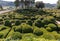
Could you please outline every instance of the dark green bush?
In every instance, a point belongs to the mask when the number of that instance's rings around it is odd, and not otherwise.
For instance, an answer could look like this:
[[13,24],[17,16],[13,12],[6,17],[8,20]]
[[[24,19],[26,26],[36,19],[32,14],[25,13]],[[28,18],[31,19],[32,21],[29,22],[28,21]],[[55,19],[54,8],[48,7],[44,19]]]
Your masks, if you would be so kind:
[[1,32],[0,34],[0,38],[3,38],[3,34]]
[[38,28],[34,29],[34,32],[33,33],[38,36],[43,35],[43,32]]
[[32,33],[33,31],[33,27],[29,25],[24,23],[24,25],[22,22],[21,26],[22,28],[22,32],[25,33]]
[[48,17],[44,17],[44,19],[42,21],[45,25],[51,23],[55,23],[55,21],[54,17],[50,16],[46,16]]
[[37,20],[35,24],[35,26],[39,27],[43,27],[43,25],[41,21],[42,20]]
[[4,25],[7,26],[11,27],[12,26],[11,22],[7,20],[8,21],[5,21]]
[[20,26],[15,26],[13,27],[15,32],[19,32],[22,33],[22,27]]
[[22,34],[18,32],[14,32],[12,36],[11,34],[11,39],[15,39],[14,40],[18,39],[22,39]]
[[32,21],[28,21],[27,25],[28,23],[31,27],[33,23]]
[[17,20],[15,23],[16,27],[17,26],[21,24],[21,22]]

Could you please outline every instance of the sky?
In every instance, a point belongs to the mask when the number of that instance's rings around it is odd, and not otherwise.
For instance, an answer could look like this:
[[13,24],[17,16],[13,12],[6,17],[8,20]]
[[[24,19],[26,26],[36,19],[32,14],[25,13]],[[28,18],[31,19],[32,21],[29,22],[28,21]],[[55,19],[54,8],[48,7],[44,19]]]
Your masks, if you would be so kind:
[[[35,0],[35,2],[38,1],[44,1],[42,2],[47,3],[56,4],[58,0]],[[6,1],[16,1],[14,0],[3,0]]]

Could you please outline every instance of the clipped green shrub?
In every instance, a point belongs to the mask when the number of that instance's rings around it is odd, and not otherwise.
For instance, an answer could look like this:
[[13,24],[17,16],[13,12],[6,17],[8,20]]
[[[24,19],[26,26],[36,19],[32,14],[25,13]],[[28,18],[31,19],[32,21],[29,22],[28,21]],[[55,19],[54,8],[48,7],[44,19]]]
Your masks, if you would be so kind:
[[32,33],[33,31],[33,27],[27,24],[23,23],[21,24],[22,30],[22,32],[25,33]]
[[43,35],[43,32],[38,28],[34,29],[34,32],[33,33],[38,36]]
[[4,24],[6,26],[12,27],[10,26],[12,26],[10,21],[6,20]]
[[3,25],[0,26],[0,31],[7,29],[7,27]]
[[32,21],[28,21],[27,25],[28,23],[31,27],[33,23]]
[[46,30],[50,32],[54,31],[49,27],[46,27]]
[[14,32],[12,36],[11,34],[11,39],[15,39],[14,40],[18,39],[22,39],[22,34],[18,32]]
[[51,40],[56,38],[51,34],[47,32],[47,33],[42,35],[41,37],[46,38],[44,39],[48,39]]
[[42,21],[45,25],[50,23],[54,23],[55,21],[54,17],[50,16],[48,16],[44,17],[44,19]]
[[22,27],[20,26],[14,26],[13,28],[16,33],[16,31],[22,33]]
[[56,25],[51,23],[52,24],[48,24],[48,28],[49,27],[53,30],[57,30],[57,26]]
[[17,20],[15,23],[16,26],[17,24],[17,26],[21,24],[21,22]]
[[0,31],[0,35],[1,34],[0,38],[6,38],[10,30],[10,28]]
[[37,20],[35,24],[35,26],[39,27],[43,27],[43,22],[42,24],[41,20]]
[[0,33],[0,38],[2,39],[4,34],[2,33]]
[[23,39],[26,38],[30,38],[37,37],[32,33],[27,33],[22,35],[24,36],[22,37]]

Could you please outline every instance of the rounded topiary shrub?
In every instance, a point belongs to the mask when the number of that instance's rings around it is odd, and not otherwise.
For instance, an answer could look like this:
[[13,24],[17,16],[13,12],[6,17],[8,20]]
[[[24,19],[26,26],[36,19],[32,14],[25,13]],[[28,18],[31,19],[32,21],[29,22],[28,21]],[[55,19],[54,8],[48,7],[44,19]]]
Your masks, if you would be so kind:
[[33,23],[32,21],[28,21],[27,25],[28,23],[31,27]]
[[49,27],[53,30],[57,30],[57,26],[56,25],[51,23],[52,24],[48,24],[48,28]]
[[46,30],[50,32],[54,31],[49,27],[46,27]]
[[3,38],[4,35],[1,33],[0,34],[0,38]]
[[15,32],[19,32],[22,33],[22,27],[20,26],[14,26],[13,28]]
[[4,24],[6,26],[12,27],[10,26],[12,26],[10,21],[6,20]]
[[43,22],[42,24],[41,20],[37,20],[35,23],[35,26],[39,27],[43,27]]
[[22,39],[22,34],[18,32],[14,32],[12,36],[11,34],[11,39],[15,39],[14,40],[18,39]]
[[32,33],[33,31],[33,27],[27,24],[23,23],[21,24],[22,30],[22,32],[25,33]]
[[15,23],[16,26],[17,24],[17,26],[21,24],[21,22],[17,20]]
[[38,28],[34,29],[34,32],[33,33],[38,36],[43,35],[43,31],[42,31]]
[[54,17],[50,16],[46,16],[48,17],[44,17],[43,21],[42,21],[45,25],[50,23],[54,23],[55,21]]
[[54,35],[51,34],[47,32],[47,33],[42,35],[41,37],[46,38],[44,39],[49,39],[50,40],[55,39]]
[[0,26],[0,31],[7,29],[7,27],[3,25]]

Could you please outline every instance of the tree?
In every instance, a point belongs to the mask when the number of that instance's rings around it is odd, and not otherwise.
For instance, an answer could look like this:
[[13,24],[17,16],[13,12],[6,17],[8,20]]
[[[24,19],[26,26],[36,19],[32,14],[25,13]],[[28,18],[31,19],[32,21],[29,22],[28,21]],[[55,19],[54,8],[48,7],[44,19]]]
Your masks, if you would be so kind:
[[20,2],[21,1],[17,0],[14,2],[17,9],[18,5],[19,7]]
[[22,9],[23,7],[24,0],[21,0],[22,5]]
[[35,6],[38,8],[44,8],[44,4],[41,0],[40,2],[37,1]]
[[1,10],[3,10],[3,7],[0,5]]
[[57,8],[60,9],[60,0],[58,0],[57,4]]
[[30,1],[27,1],[25,0],[24,5],[25,3],[25,8],[29,8]]

